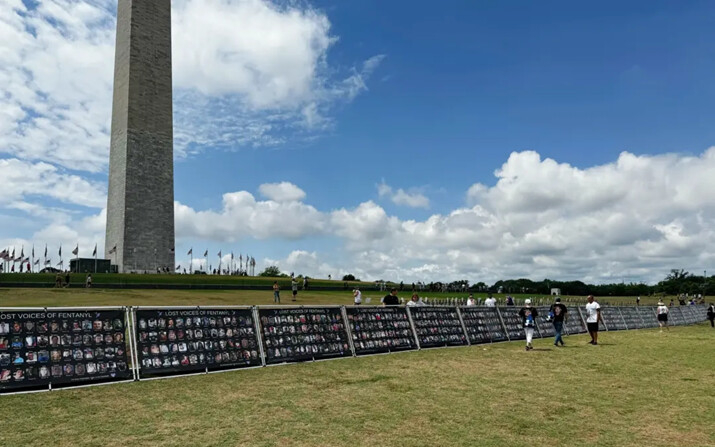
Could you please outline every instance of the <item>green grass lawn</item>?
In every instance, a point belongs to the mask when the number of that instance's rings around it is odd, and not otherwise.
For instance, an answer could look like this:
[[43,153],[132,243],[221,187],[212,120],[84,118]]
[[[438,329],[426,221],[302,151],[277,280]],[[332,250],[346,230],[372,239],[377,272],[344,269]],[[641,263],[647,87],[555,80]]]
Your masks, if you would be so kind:
[[453,446],[706,446],[715,444],[715,363],[713,345],[715,330],[703,325],[675,328],[666,333],[650,330],[603,333],[598,347],[586,345],[587,336],[567,337],[565,348],[555,349],[549,340],[536,340],[534,351],[524,352],[522,342],[423,351],[271,367],[198,376],[42,393],[0,397],[3,426],[0,432],[0,446],[117,446],[140,445],[163,446]]
[[[270,286],[266,286],[264,290],[166,290],[144,289],[103,289],[99,288],[87,289],[23,288],[0,288],[0,307],[9,306],[40,307],[63,306],[135,305],[151,306],[156,305],[264,305],[273,304],[273,293]],[[352,289],[342,291],[299,291],[297,304],[352,304]],[[635,305],[635,297],[598,297],[601,304],[612,304]],[[434,293],[426,292],[419,295],[437,299],[456,297],[466,298],[467,293]],[[363,298],[371,298],[371,304],[378,304],[381,297],[387,293],[363,288]],[[514,295],[520,301],[528,297],[532,297],[543,304],[552,303],[553,297],[544,296]],[[282,304],[296,304],[291,302],[291,290],[284,287],[281,291]],[[586,303],[585,297],[563,297],[565,303]],[[641,305],[655,305],[657,299],[653,297],[642,297]],[[412,291],[403,291],[397,295],[408,300]],[[504,303],[505,295],[494,294],[500,304]],[[475,294],[475,296],[484,298],[487,294]]]

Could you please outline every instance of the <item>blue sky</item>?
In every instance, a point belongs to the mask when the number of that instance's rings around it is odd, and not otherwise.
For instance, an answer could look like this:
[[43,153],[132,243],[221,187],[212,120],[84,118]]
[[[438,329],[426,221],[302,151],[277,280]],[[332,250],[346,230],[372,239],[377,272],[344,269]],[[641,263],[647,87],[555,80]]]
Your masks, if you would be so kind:
[[[711,2],[427,2],[344,1],[277,4],[260,0],[207,1],[174,1],[174,61],[177,156],[175,167],[175,198],[187,212],[177,214],[177,265],[190,246],[196,251],[252,253],[261,267],[275,262],[285,270],[320,276],[354,273],[367,279],[492,281],[515,276],[563,279],[657,281],[673,267],[700,271],[712,265],[714,193],[707,175],[714,146],[715,5]],[[6,113],[0,113],[0,157],[6,172],[25,172],[37,181],[30,187],[4,179],[10,196],[0,203],[0,241],[5,246],[34,243],[103,245],[101,204],[106,182],[115,0],[59,0],[30,7],[15,0],[0,15],[0,41],[9,42],[0,54],[0,86]],[[250,192],[255,202],[226,208],[224,194]],[[83,56],[57,60],[66,48],[86,49]],[[279,196],[260,193],[265,184],[284,184]],[[230,62],[210,54],[237,54]],[[52,30],[63,26],[65,42]],[[73,74],[88,82],[69,82]],[[55,168],[48,173],[39,163]]]

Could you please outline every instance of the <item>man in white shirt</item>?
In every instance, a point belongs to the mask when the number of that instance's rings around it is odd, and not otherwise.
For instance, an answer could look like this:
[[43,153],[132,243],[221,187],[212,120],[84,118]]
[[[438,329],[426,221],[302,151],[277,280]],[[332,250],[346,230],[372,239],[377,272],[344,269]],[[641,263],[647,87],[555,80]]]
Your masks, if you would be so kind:
[[600,309],[600,305],[595,301],[593,295],[590,295],[587,297],[588,303],[585,307],[586,311],[586,320],[588,332],[591,337],[591,341],[589,343],[593,345],[598,345],[598,338],[599,322],[603,321]]
[[494,297],[490,296],[485,300],[484,305],[487,307],[496,307],[496,300]]
[[470,294],[467,300],[466,305],[468,307],[472,307],[476,306],[476,302],[472,294]]
[[361,292],[359,289],[360,288],[356,288],[353,293],[354,299],[354,305],[359,305],[362,303]]

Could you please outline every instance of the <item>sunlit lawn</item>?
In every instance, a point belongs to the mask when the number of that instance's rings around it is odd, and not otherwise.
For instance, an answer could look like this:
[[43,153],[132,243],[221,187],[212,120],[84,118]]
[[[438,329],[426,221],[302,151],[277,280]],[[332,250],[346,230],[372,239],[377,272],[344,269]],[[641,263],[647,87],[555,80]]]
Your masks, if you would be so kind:
[[713,346],[715,331],[703,324],[692,327],[678,327],[667,333],[650,330],[603,333],[598,347],[586,345],[587,336],[567,337],[565,348],[554,348],[550,340],[536,340],[534,351],[524,352],[522,342],[444,349],[289,365],[162,380],[32,394],[0,397],[3,426],[0,432],[1,446],[126,446],[130,445],[173,446],[206,445],[229,446],[536,446],[557,445],[580,446],[715,446],[715,362]]

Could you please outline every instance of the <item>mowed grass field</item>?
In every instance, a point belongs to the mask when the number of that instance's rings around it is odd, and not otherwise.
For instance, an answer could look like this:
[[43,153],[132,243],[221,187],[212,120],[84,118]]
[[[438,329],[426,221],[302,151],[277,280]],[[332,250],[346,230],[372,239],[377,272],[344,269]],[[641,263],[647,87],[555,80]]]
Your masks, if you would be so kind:
[[[588,446],[715,446],[715,330],[703,324],[690,327],[677,327],[666,333],[650,330],[602,333],[599,346],[589,346],[585,335],[566,337],[566,348],[554,348],[550,339],[535,340],[535,351],[525,352],[522,342],[452,348],[278,366],[187,377],[13,396],[0,396],[0,412],[3,422],[0,437],[1,446],[204,446],[532,446],[549,445]],[[160,291],[36,290],[0,290],[0,305],[26,306],[272,304],[271,291]],[[351,293],[300,292],[299,303],[326,304],[349,304]]]
[[[4,288],[0,287],[0,307],[100,306],[139,306],[180,305],[184,306],[233,305],[273,305],[273,292],[269,286],[264,290],[166,290],[144,289],[103,289],[21,288]],[[353,303],[352,289],[341,291],[299,291],[297,302],[293,303],[290,288],[281,290],[281,304],[292,304],[349,305]],[[601,304],[635,305],[635,297],[596,297]],[[419,292],[420,296],[432,299],[456,298],[466,298],[468,293],[447,293]],[[362,288],[363,300],[370,298],[372,305],[379,304],[380,299],[388,293]],[[521,302],[525,298],[534,298],[536,304],[540,301],[544,304],[551,303],[554,297],[519,294],[514,296]],[[565,303],[586,303],[586,297],[562,297]],[[655,297],[642,297],[641,305],[655,305],[659,299]],[[413,292],[406,290],[397,294],[408,301]],[[505,294],[494,294],[501,306],[505,303]],[[483,299],[488,295],[485,293],[473,294]],[[707,302],[711,302],[713,297],[707,297]]]

